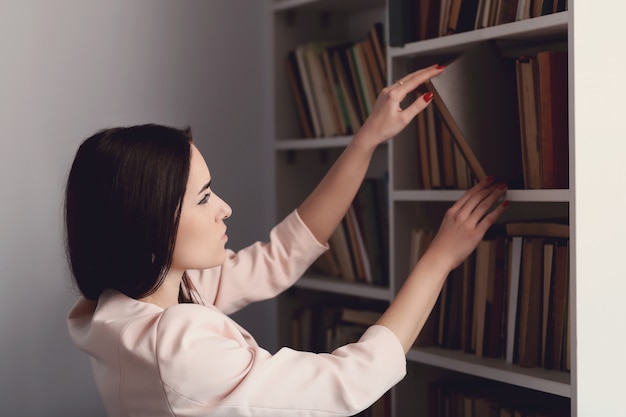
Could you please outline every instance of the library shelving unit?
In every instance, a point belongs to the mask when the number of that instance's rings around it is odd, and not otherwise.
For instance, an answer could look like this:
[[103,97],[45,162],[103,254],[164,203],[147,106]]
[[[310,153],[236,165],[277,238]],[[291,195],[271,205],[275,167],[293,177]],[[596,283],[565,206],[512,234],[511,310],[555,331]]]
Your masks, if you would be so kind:
[[[288,52],[301,44],[311,41],[347,42],[362,39],[374,22],[383,22],[387,40],[389,31],[389,4],[383,0],[273,0],[271,4],[274,80],[274,130],[275,210],[276,220],[281,219],[298,205],[319,181],[350,140],[350,136],[314,138],[304,138],[299,125],[297,111],[288,81],[285,62]],[[436,228],[446,210],[464,191],[460,190],[420,189],[417,178],[416,125],[412,124],[399,135],[378,148],[368,175],[374,177],[387,176],[387,190],[389,259],[387,284],[381,286],[343,281],[311,270],[290,290],[279,297],[277,319],[279,346],[292,343],[292,315],[298,309],[318,303],[375,305],[382,309],[392,300],[409,271],[411,230],[418,228]],[[429,382],[453,376],[463,376],[570,402],[574,414],[572,381],[576,364],[572,359],[571,371],[559,371],[540,368],[524,368],[501,359],[488,358],[436,347],[415,347],[407,355],[408,362],[407,377],[391,391],[390,414],[396,417],[426,415]],[[554,48],[567,49],[571,44],[571,1],[569,10],[491,27],[394,46],[386,45],[387,83],[391,83],[413,70],[459,54],[482,41],[494,40],[505,54],[512,55]],[[513,202],[504,220],[533,217],[555,217],[572,219],[574,215],[573,193],[568,189],[515,189],[507,191],[507,198]],[[575,304],[575,256],[569,256],[570,306]],[[574,146],[569,146],[569,185],[574,185],[573,171]],[[574,250],[575,223],[570,222],[571,238],[570,251]],[[575,344],[570,339],[569,348],[575,358]],[[570,314],[571,326],[576,329],[574,312]],[[570,116],[569,129],[572,138],[573,126]],[[574,95],[570,84],[570,102]],[[568,74],[572,76],[571,63]]]

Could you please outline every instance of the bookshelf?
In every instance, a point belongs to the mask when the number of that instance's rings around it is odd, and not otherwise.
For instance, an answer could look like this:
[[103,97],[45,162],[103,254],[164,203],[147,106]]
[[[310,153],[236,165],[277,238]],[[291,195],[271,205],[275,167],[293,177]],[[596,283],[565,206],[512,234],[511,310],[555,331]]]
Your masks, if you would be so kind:
[[[274,59],[274,124],[275,211],[277,221],[299,204],[318,182],[351,139],[350,135],[310,138],[303,138],[293,94],[287,79],[285,60],[288,52],[307,42],[356,42],[364,38],[375,22],[384,22],[385,39],[389,39],[389,1],[275,0],[271,3]],[[414,122],[397,137],[377,150],[367,177],[387,177],[388,280],[382,285],[346,281],[311,269],[290,291],[278,298],[277,317],[279,346],[291,343],[293,324],[290,319],[294,313],[304,308],[325,303],[385,307],[393,298],[409,271],[410,231],[416,227],[436,228],[444,212],[464,191],[456,189],[422,189],[417,180],[416,140],[417,128]],[[572,415],[577,415],[574,400],[573,376],[576,372],[574,359],[570,371],[547,370],[541,367],[527,368],[498,359],[482,357],[453,350],[430,346],[413,348],[408,354],[407,377],[390,391],[390,415],[395,417],[425,415],[428,408],[428,383],[460,375],[480,381],[492,381],[502,386],[527,390],[531,393],[570,402]],[[390,83],[415,69],[453,57],[484,41],[494,40],[504,55],[510,57],[533,53],[543,49],[567,49],[571,46],[572,14],[570,1],[569,10],[485,28],[392,46],[386,45],[386,82]],[[574,218],[573,190],[568,189],[512,189],[506,195],[514,203],[503,221],[548,217]],[[570,281],[575,282],[575,255],[569,257]],[[570,163],[569,183],[574,184],[573,163]],[[569,348],[575,358],[575,346],[570,337]],[[570,145],[569,160],[574,161],[574,147]],[[572,239],[575,235],[574,224],[570,224]],[[574,135],[570,120],[570,144]],[[570,82],[570,108],[573,93]],[[570,288],[570,297],[574,297],[575,291]],[[572,76],[571,64],[567,74]]]

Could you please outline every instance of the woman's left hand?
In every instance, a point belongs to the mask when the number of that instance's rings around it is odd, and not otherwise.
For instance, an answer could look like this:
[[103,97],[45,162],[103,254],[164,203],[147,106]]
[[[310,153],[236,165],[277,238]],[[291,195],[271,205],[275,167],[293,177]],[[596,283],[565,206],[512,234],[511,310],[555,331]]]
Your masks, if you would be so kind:
[[408,94],[412,92],[426,81],[444,71],[444,66],[434,65],[417,71],[407,75],[393,84],[384,88],[378,96],[371,113],[357,134],[361,139],[374,147],[390,139],[404,129],[417,114],[427,107],[432,98],[432,93],[427,93],[419,97],[405,108],[401,109],[401,104]]

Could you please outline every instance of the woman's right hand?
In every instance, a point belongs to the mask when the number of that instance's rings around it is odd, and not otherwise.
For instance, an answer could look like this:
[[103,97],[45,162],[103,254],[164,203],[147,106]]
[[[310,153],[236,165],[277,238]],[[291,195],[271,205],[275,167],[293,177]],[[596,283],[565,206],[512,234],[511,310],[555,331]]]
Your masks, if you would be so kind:
[[456,203],[447,210],[437,233],[430,245],[427,254],[432,259],[436,259],[445,270],[451,271],[467,258],[476,247],[487,231],[507,208],[509,202],[506,200],[496,205],[497,201],[506,193],[506,185],[502,183],[494,183],[494,177],[484,179],[463,194]]

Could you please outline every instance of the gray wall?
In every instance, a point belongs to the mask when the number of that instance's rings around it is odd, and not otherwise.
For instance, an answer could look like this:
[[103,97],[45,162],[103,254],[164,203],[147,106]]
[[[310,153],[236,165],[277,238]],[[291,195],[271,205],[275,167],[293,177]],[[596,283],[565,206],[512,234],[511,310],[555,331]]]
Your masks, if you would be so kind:
[[[271,141],[269,137],[269,62],[269,17],[265,0],[173,1],[159,0],[54,0],[0,0],[0,251],[0,415],[39,416],[104,416],[92,379],[87,357],[76,349],[67,335],[65,316],[77,296],[71,286],[62,246],[62,192],[66,175],[78,143],[97,129],[109,126],[154,122],[191,127],[212,172],[216,192],[232,205],[235,213],[229,222],[230,247],[236,249],[255,239],[264,239],[271,225]],[[238,315],[263,344],[273,344],[272,329],[263,328],[273,305],[263,304]],[[257,324],[249,319],[255,315],[262,318]]]

